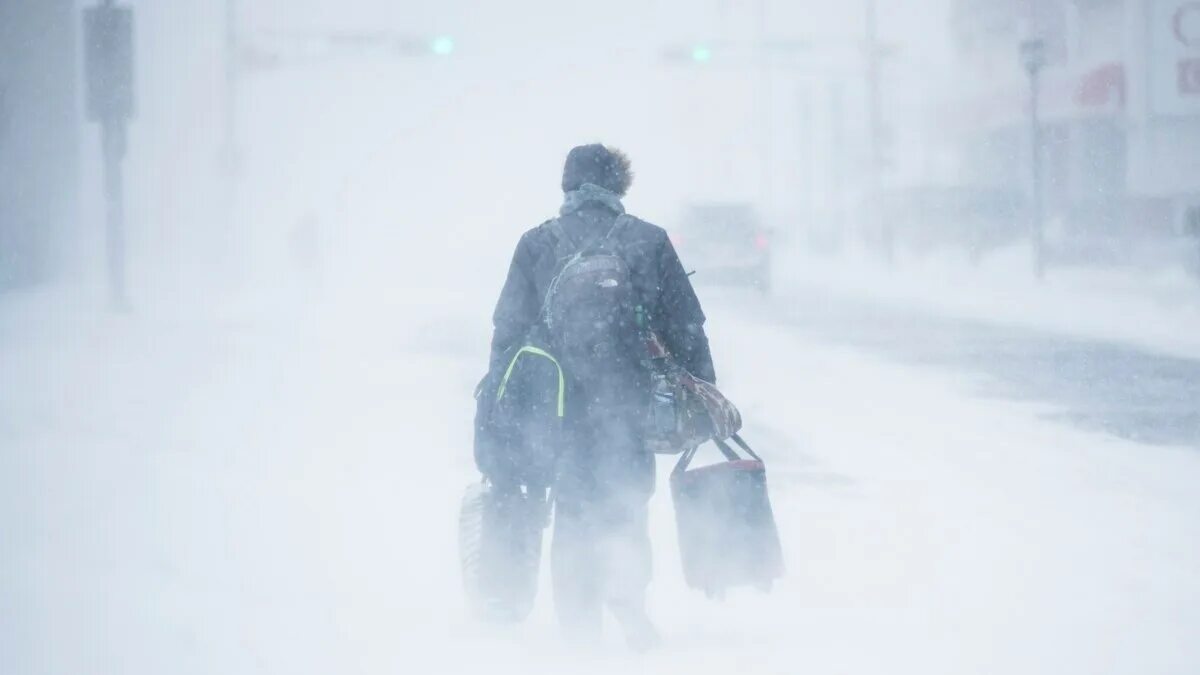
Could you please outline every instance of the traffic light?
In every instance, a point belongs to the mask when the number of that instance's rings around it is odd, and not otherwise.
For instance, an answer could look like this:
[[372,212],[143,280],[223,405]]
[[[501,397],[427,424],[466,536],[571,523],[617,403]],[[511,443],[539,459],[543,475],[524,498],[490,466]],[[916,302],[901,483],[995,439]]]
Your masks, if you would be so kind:
[[450,36],[438,36],[432,39],[429,44],[430,51],[435,55],[440,56],[449,56],[455,51],[455,40]]
[[691,51],[691,58],[695,63],[705,64],[711,61],[713,56],[713,53],[711,48],[705,45],[694,45]]

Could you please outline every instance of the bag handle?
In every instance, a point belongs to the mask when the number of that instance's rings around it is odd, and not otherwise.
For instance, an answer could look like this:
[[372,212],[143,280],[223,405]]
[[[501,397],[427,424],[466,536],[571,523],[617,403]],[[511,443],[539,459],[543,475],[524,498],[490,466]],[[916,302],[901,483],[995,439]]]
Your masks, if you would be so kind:
[[[700,447],[699,445],[686,450],[680,458],[672,471],[672,475],[684,473]],[[741,461],[742,459],[725,441],[713,438],[713,442],[729,462]],[[730,438],[738,447],[753,459],[759,462],[763,461],[741,437],[735,433]]]
[[760,456],[755,453],[749,445],[741,438],[739,434],[735,433],[731,435],[731,440],[753,459],[762,463],[763,461]]

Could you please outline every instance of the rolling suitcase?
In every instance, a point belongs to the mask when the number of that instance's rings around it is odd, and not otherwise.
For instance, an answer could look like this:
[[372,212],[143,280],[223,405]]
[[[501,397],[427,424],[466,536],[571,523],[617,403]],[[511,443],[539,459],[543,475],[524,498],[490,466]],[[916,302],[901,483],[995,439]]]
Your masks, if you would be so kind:
[[550,510],[548,490],[497,486],[485,480],[468,486],[461,504],[459,520],[459,550],[465,590],[471,610],[482,620],[498,622],[515,622],[523,620],[532,610],[537,591],[543,532],[548,523]]
[[698,449],[692,448],[683,454],[672,472],[670,479],[685,578],[689,586],[703,591],[711,597],[720,597],[728,587],[751,586],[767,591],[784,572],[780,541],[767,490],[764,463],[742,438],[735,434],[730,438],[750,459],[743,459],[723,441],[713,441],[725,457],[725,462],[693,469],[688,468]]

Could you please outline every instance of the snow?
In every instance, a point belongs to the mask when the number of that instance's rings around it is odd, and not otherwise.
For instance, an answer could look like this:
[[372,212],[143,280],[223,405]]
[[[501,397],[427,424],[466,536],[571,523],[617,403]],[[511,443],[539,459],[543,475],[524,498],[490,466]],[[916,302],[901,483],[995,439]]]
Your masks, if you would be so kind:
[[196,313],[157,305],[125,317],[87,311],[69,293],[7,298],[0,308],[4,527],[4,597],[20,618],[0,643],[4,672],[180,673],[321,672],[729,672],[872,672],[1193,673],[1200,659],[1193,637],[1200,625],[1200,582],[1192,565],[1200,553],[1200,506],[1193,497],[1200,461],[1194,450],[1132,444],[1046,422],[1033,404],[976,398],[962,375],[895,364],[842,347],[810,341],[745,312],[736,295],[713,293],[708,301],[713,343],[724,386],[749,418],[747,436],[766,458],[790,575],[769,595],[747,590],[716,604],[683,587],[668,495],[662,489],[651,505],[657,569],[650,602],[667,640],[663,650],[640,658],[625,651],[615,636],[582,655],[559,644],[545,590],[529,623],[501,631],[469,619],[459,586],[454,536],[456,502],[473,473],[470,458],[470,393],[485,358],[488,301],[419,266],[424,292],[397,295],[382,287],[351,303],[331,286],[315,308],[257,301]]
[[799,249],[795,241],[786,243],[784,264],[777,266],[780,286],[785,290],[820,288],[824,294],[1006,325],[1016,325],[1069,336],[1104,340],[1186,358],[1200,358],[1200,280],[1175,264],[1147,268],[1051,267],[1042,282],[1035,280],[1030,256],[1026,246],[1015,246],[990,253],[976,265],[969,264],[965,252],[937,251],[925,256],[899,254],[897,266],[888,268],[877,255],[853,249],[836,256],[817,256]]
[[[765,458],[790,574],[769,595],[742,591],[717,604],[683,585],[663,464],[651,514],[656,560],[650,603],[666,639],[662,651],[631,655],[611,631],[602,645],[580,652],[559,641],[545,588],[528,623],[502,630],[471,621],[460,588],[454,530],[459,496],[474,474],[470,449],[471,393],[486,361],[490,309],[518,234],[553,212],[564,149],[600,134],[631,151],[639,177],[628,204],[637,214],[663,221],[682,202],[722,188],[753,193],[755,151],[732,132],[754,117],[738,71],[702,77],[646,67],[664,21],[682,17],[698,35],[708,30],[706,15],[659,7],[650,21],[633,4],[575,32],[549,19],[518,25],[563,44],[606,43],[615,30],[631,48],[560,61],[496,28],[512,11],[494,6],[461,37],[465,53],[475,37],[497,48],[494,60],[320,65],[247,76],[240,111],[243,153],[234,223],[223,220],[214,150],[220,139],[220,13],[201,0],[177,0],[141,14],[147,102],[130,136],[131,315],[105,312],[102,293],[84,285],[0,295],[0,674],[503,673],[1193,673],[1200,669],[1200,500],[1200,457],[1194,450],[1128,442],[1051,422],[1044,405],[982,397],[964,372],[898,363],[792,331],[733,293],[704,293],[721,385],[748,417],[747,438]],[[851,257],[835,262],[797,257],[779,268],[781,315],[807,291],[1118,341],[1183,355],[1200,355],[1200,313],[1182,277],[1136,282],[1121,276],[1054,273],[1043,287],[1023,282],[1022,259],[1009,254],[974,270],[942,260],[906,261],[902,275]],[[356,16],[330,3],[274,3],[246,9],[251,27],[288,29]],[[288,232],[311,213],[322,258],[308,270],[288,253]],[[383,25],[410,8],[359,2],[356,11]],[[440,29],[431,3],[410,30]],[[230,255],[227,267],[213,268],[214,250]]]

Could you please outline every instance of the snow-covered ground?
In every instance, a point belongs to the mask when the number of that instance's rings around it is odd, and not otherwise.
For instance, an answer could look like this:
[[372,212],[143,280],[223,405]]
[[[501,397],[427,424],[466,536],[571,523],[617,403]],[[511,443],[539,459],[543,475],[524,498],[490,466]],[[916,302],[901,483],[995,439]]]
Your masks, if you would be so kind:
[[[528,623],[499,631],[469,620],[460,589],[454,529],[459,496],[471,480],[470,395],[485,362],[491,306],[516,236],[553,210],[564,149],[600,134],[630,149],[639,178],[628,205],[651,220],[750,171],[754,149],[722,128],[744,127],[730,83],[648,68],[663,20],[703,22],[662,7],[657,25],[633,6],[579,23],[564,4],[559,19],[527,24],[498,4],[471,25],[497,49],[437,63],[362,59],[255,73],[244,78],[240,121],[244,156],[234,224],[217,214],[213,146],[219,138],[221,18],[208,2],[179,0],[141,13],[147,104],[131,134],[131,278],[137,312],[122,317],[105,313],[98,294],[69,291],[21,292],[0,300],[0,674],[593,673],[1193,673],[1200,670],[1200,500],[1200,458],[1195,451],[1130,443],[1057,425],[1036,405],[976,397],[964,373],[903,365],[800,335],[724,293],[705,296],[721,384],[747,414],[747,437],[766,458],[790,575],[769,596],[746,591],[714,604],[683,586],[666,490],[652,502],[657,574],[651,600],[667,642],[660,652],[635,657],[613,635],[602,648],[579,654],[560,645],[545,592]],[[1192,354],[1198,322],[1193,299],[1161,311],[1051,282],[1014,291],[945,269],[892,275],[845,263],[780,267],[781,281],[930,307],[1113,337]],[[304,270],[288,241],[310,214],[321,259]],[[222,227],[239,248],[232,272],[210,267]],[[291,2],[259,5],[261,29],[291,18]],[[525,42],[496,27],[508,20],[530,34]],[[616,33],[632,46],[615,60],[609,44]],[[324,20],[343,9],[322,2]],[[520,58],[499,48],[524,43]]]
[[1188,358],[1200,358],[1200,281],[1178,266],[1165,266],[1161,269],[1109,269],[1086,267],[1050,268],[1043,282],[1035,280],[1027,247],[1017,246],[992,253],[973,266],[962,252],[938,252],[922,257],[900,254],[894,268],[883,265],[878,256],[855,250],[833,257],[814,256],[790,246],[778,256],[777,277],[781,290],[818,287],[827,293],[936,313],[1023,326],[1076,337],[1111,341]]
[[[1200,457],[1192,450],[1137,445],[1044,422],[1033,405],[973,398],[958,374],[891,364],[837,345],[815,343],[741,311],[736,294],[709,298],[713,345],[724,385],[749,418],[747,435],[766,458],[790,574],[769,596],[747,590],[717,604],[683,587],[668,494],[660,490],[652,505],[657,567],[651,603],[667,640],[664,649],[643,657],[628,653],[613,634],[603,648],[577,654],[558,643],[546,592],[528,624],[500,631],[471,622],[460,591],[454,537],[457,500],[473,474],[470,458],[470,392],[485,358],[490,297],[432,262],[390,274],[390,285],[372,285],[369,265],[334,274],[316,304],[253,301],[199,310],[159,302],[131,316],[110,316],[59,295],[11,296],[0,303],[0,507],[4,536],[0,671],[7,673],[651,672],[1030,673],[1191,673],[1200,667],[1200,580],[1193,563],[1200,558]],[[455,265],[479,265],[483,259],[467,255]]]

